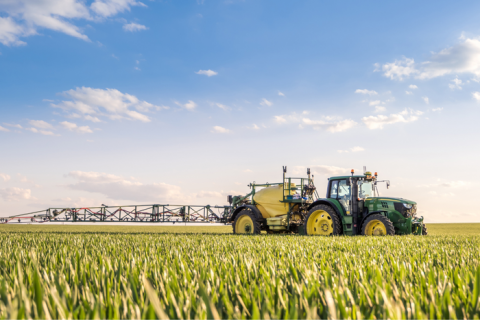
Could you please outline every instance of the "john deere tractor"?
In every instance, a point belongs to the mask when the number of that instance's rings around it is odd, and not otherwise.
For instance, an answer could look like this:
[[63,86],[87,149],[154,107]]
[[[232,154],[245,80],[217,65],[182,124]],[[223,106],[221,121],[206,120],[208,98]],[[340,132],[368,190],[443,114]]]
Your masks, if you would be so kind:
[[232,210],[227,220],[232,223],[234,234],[259,234],[263,229],[268,233],[297,233],[307,235],[366,235],[371,236],[394,235],[427,235],[427,230],[422,217],[416,217],[417,206],[416,202],[400,198],[380,197],[378,192],[377,183],[384,182],[389,187],[389,181],[378,181],[376,174],[364,170],[364,175],[355,175],[353,169],[351,175],[332,177],[328,179],[326,198],[319,198],[314,183],[313,177],[307,168],[307,177],[303,178],[286,177],[287,168],[283,166],[283,182],[275,183],[258,184],[254,182],[249,185],[251,192],[244,196],[228,196],[228,200],[232,206]]

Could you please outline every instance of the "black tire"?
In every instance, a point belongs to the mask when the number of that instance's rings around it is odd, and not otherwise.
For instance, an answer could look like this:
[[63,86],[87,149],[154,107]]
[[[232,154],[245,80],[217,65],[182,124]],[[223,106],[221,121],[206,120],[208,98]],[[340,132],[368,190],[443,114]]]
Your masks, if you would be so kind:
[[428,233],[427,228],[425,224],[422,224],[422,235],[428,235]]
[[331,219],[331,226],[333,230],[332,231],[329,235],[333,236],[342,234],[342,229],[343,231],[342,224],[340,218],[336,212],[331,206],[323,204],[321,204],[313,207],[309,210],[305,219],[304,223],[301,227],[302,229],[301,233],[306,234],[304,235],[314,235],[311,233],[309,234],[308,229],[308,222],[314,212],[320,210],[324,211],[328,213]]
[[[260,234],[261,232],[261,228],[260,223],[257,219],[256,216],[252,211],[244,209],[237,214],[232,225],[234,235],[235,234]],[[237,230],[237,224],[241,219],[245,219],[245,217],[249,217],[251,220],[250,230],[247,230],[246,225],[243,231],[247,231],[245,232],[238,232],[241,230]]]
[[[395,230],[392,222],[386,217],[380,214],[373,214],[369,216],[368,216],[366,220],[363,222],[362,229],[362,235],[368,235],[367,232],[367,225],[371,222],[375,220],[377,220],[381,222],[384,226],[386,230],[386,235],[395,235]],[[373,235],[375,234],[370,234]]]

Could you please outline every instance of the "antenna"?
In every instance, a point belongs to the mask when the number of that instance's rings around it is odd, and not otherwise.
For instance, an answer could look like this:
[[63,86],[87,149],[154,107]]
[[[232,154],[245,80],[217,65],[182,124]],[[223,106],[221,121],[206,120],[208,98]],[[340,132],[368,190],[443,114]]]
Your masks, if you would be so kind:
[[363,174],[367,173],[366,172],[366,166],[363,166]]

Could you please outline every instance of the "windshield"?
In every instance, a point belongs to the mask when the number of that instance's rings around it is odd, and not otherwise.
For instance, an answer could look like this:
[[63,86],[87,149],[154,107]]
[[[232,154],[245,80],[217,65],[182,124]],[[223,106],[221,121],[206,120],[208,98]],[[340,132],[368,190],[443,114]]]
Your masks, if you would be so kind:
[[359,181],[359,198],[365,199],[365,198],[374,196],[373,195],[373,185],[372,181]]

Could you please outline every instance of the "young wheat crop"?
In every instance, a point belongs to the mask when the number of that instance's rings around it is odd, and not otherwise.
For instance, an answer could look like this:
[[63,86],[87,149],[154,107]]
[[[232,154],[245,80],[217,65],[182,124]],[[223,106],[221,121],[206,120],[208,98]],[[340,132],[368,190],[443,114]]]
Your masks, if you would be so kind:
[[213,319],[236,318],[341,318],[345,319],[378,318],[413,318],[417,319],[458,318],[478,319],[480,315],[480,236],[430,236],[426,237],[404,236],[375,238],[363,237],[333,237],[275,236],[271,235],[249,236],[202,234],[148,234],[70,233],[21,233],[8,231],[0,233],[0,318],[86,319],[105,318],[184,318]]

